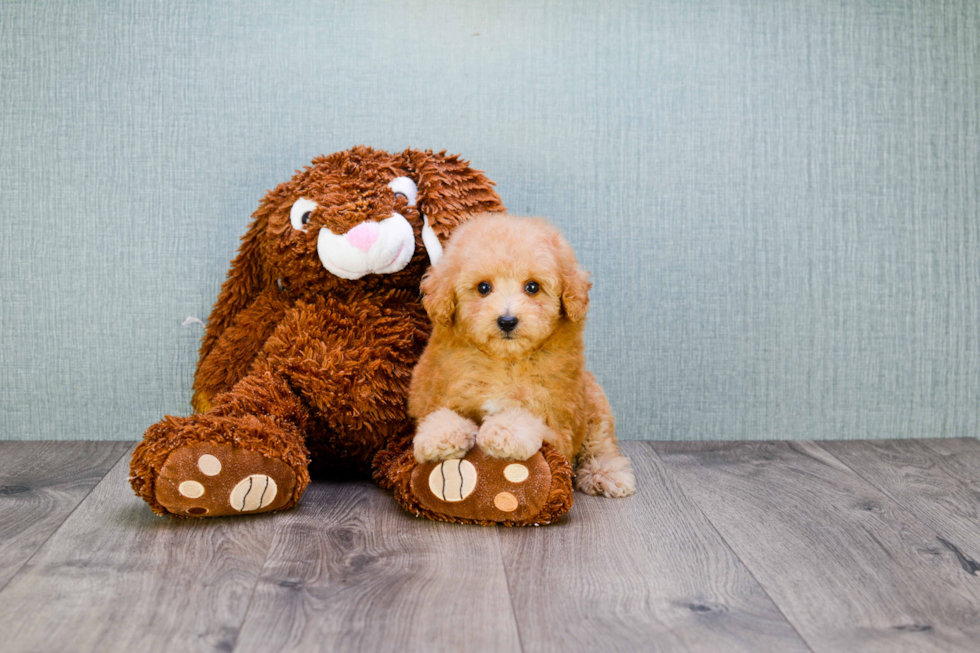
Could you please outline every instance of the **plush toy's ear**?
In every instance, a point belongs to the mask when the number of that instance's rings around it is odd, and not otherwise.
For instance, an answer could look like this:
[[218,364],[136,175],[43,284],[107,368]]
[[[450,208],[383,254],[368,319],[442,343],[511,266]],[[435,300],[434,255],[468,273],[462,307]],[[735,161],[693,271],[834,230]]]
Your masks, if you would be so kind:
[[229,271],[207,321],[206,328],[199,355],[199,366],[207,357],[222,334],[231,324],[238,313],[248,307],[265,286],[264,264],[261,254],[262,243],[266,237],[269,216],[275,209],[270,197],[266,197],[255,212],[251,223],[246,233],[242,238],[238,254],[232,261]]
[[572,248],[564,237],[556,232],[555,237],[555,243],[557,254],[561,263],[561,302],[564,313],[571,321],[576,322],[584,319],[587,313],[589,302],[588,294],[592,284],[589,278],[589,273],[582,269],[578,263]]
[[447,156],[445,151],[438,153],[408,149],[394,157],[397,165],[407,170],[418,187],[417,204],[435,235],[444,244],[455,227],[466,220],[472,214],[487,212],[498,212],[506,210],[494,188],[494,184],[480,172],[469,167],[469,163],[455,155]]
[[421,290],[424,295],[423,300],[423,305],[431,320],[435,323],[448,327],[452,323],[456,308],[456,296],[450,280],[455,276],[449,268],[454,266],[453,261],[444,259],[438,265],[434,265],[424,274],[421,284]]

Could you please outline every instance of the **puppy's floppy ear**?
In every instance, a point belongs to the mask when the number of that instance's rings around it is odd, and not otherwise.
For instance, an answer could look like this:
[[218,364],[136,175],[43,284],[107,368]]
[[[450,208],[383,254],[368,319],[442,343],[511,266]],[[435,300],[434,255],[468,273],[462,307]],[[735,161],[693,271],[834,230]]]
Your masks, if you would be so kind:
[[493,188],[494,184],[479,171],[470,168],[468,162],[460,159],[457,155],[448,156],[445,151],[435,153],[430,150],[423,151],[408,149],[394,157],[395,165],[408,171],[410,177],[416,182],[418,189],[417,203],[420,211],[427,219],[428,223],[440,241],[444,244],[455,227],[468,219],[471,214],[505,211],[499,196]]
[[421,284],[421,290],[424,294],[423,305],[431,320],[435,323],[445,326],[451,326],[456,308],[456,296],[451,281],[454,276],[450,267],[454,267],[451,260],[444,259],[438,264],[433,266],[424,274]]
[[556,232],[555,237],[556,251],[560,261],[561,291],[560,296],[563,312],[571,321],[576,322],[585,318],[589,304],[588,294],[592,284],[589,278],[589,274],[579,266],[573,250],[565,238]]

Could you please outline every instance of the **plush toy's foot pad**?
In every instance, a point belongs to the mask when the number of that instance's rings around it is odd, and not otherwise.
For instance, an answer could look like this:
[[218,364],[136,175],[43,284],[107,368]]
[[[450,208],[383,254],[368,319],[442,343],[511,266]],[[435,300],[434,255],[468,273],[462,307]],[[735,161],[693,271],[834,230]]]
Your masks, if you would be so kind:
[[416,464],[404,482],[396,483],[396,498],[412,513],[438,520],[489,525],[500,524],[512,526],[546,524],[558,518],[570,509],[572,502],[571,466],[565,458],[546,444],[542,449],[527,460],[521,461],[492,458],[475,446],[463,459]]
[[172,514],[189,517],[212,517],[267,512],[283,508],[292,498],[297,478],[293,469],[283,461],[226,444],[198,443],[177,448],[169,455],[158,476],[155,485],[155,498]]

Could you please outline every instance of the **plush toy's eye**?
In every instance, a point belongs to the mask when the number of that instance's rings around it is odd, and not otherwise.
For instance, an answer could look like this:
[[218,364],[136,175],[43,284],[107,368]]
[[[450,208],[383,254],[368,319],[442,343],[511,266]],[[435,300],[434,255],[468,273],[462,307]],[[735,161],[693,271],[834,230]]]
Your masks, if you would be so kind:
[[484,296],[488,295],[492,290],[492,285],[488,282],[484,281],[478,284],[477,289],[480,294]]
[[407,200],[407,196],[403,193],[399,192],[396,192],[395,195],[396,199]]
[[409,206],[414,206],[416,203],[418,189],[416,183],[411,179],[407,177],[398,177],[389,182],[388,188],[392,190],[396,198],[403,198],[407,200]]
[[306,225],[309,223],[312,211],[317,208],[317,204],[310,200],[303,198],[299,198],[293,205],[290,212],[290,221],[293,228],[297,230],[306,231]]
[[533,295],[539,292],[540,288],[538,283],[534,281],[528,281],[525,285],[524,289],[528,294]]

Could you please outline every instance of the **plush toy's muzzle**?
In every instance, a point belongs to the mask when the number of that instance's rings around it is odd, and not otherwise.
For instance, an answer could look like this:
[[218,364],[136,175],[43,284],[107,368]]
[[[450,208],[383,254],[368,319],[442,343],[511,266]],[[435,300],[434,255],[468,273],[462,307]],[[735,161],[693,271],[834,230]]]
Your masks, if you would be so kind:
[[367,274],[388,274],[403,270],[415,253],[415,235],[409,222],[400,214],[394,212],[390,217],[379,222],[369,221],[357,225],[342,235],[336,235],[326,228],[321,228],[317,241],[317,252],[323,266],[332,274],[345,279],[358,279]]
[[[317,253],[323,267],[333,275],[350,280],[358,279],[368,274],[389,274],[401,271],[411,260],[415,252],[415,232],[405,216],[393,211],[389,217],[379,221],[369,220],[357,224],[342,234],[337,234],[326,227],[321,227],[317,237]],[[417,197],[417,183],[408,177],[398,177],[387,185],[398,196],[404,197],[409,206],[415,206]],[[422,240],[432,263],[437,262],[442,253],[442,246],[423,214]],[[316,203],[301,197],[294,205],[291,214],[302,216],[316,209]],[[294,226],[305,230],[305,223],[296,224],[294,219]]]

